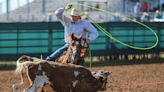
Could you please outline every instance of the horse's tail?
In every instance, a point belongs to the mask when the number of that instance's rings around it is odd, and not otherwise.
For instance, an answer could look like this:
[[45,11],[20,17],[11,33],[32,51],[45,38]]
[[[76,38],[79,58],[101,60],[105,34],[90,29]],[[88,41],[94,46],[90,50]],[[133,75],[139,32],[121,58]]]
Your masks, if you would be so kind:
[[32,61],[32,58],[29,56],[24,55],[19,58],[18,59],[16,62],[17,69],[16,67],[16,73],[21,73],[25,68],[25,62],[28,61]]

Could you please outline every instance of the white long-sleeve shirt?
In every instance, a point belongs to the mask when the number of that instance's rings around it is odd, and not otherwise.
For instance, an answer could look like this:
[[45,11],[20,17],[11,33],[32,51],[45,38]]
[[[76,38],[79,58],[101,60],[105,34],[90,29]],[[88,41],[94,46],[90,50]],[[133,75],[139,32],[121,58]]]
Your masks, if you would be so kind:
[[89,41],[91,41],[95,40],[98,36],[99,35],[97,30],[89,21],[80,19],[76,22],[74,23],[71,22],[70,18],[69,18],[65,16],[63,16],[64,8],[60,8],[56,10],[55,13],[55,14],[57,18],[64,26],[65,27],[64,32],[65,42],[67,43],[69,42],[67,38],[70,34],[74,33],[76,35],[82,35],[83,38],[89,39]]

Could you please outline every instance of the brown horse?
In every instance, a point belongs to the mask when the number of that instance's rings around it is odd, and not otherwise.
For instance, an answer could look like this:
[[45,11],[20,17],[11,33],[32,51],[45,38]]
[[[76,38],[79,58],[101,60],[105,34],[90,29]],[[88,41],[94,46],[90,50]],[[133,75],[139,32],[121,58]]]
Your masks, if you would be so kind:
[[87,41],[86,40],[81,37],[83,36],[78,36],[74,34],[73,33],[70,37],[70,43],[67,51],[66,51],[59,57],[60,58],[56,60],[56,62],[65,63],[70,63],[78,65],[83,65],[84,61],[84,56],[88,47]]
[[[70,63],[78,65],[84,62],[84,55],[85,55],[87,48],[88,50],[88,45],[86,40],[81,38],[83,37],[82,36],[78,36],[73,34],[70,36],[70,43],[67,51],[66,51],[56,60],[55,61],[55,62],[64,63]],[[36,61],[34,62],[39,61],[48,61],[46,60],[40,59],[35,57],[31,57],[29,56],[23,55],[21,59],[21,62],[28,61]]]

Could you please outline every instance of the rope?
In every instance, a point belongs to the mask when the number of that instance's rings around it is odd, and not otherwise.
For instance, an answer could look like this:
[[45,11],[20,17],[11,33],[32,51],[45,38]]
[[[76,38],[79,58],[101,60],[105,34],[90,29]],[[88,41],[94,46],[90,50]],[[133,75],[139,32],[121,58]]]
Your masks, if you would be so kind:
[[89,5],[77,3],[72,3],[70,4],[78,5],[86,7],[91,8],[95,10],[107,13],[114,16],[117,16],[128,19],[128,20],[136,23],[146,28],[151,31],[154,35],[156,39],[156,41],[152,46],[144,48],[145,47],[138,47],[127,44],[111,36],[113,35],[111,34],[98,24],[91,18],[88,16],[88,19],[93,22],[94,25],[107,36],[113,40],[123,45],[133,49],[142,50],[149,50],[156,47],[159,41],[158,37],[156,33],[153,29],[146,25],[142,23],[135,20],[133,20],[129,18],[116,14],[113,13],[99,8],[89,6]]
[[[98,11],[105,12],[109,14],[114,16],[118,16],[124,18],[125,18],[142,26],[146,28],[151,31],[154,35],[156,39],[156,41],[152,46],[144,48],[145,47],[138,47],[127,44],[111,36],[113,35],[111,34],[98,24],[91,18],[88,16],[87,16],[90,21],[92,21],[95,26],[102,32],[107,36],[112,39],[112,40],[117,42],[123,45],[133,49],[142,50],[149,50],[156,47],[159,41],[158,37],[156,33],[153,29],[146,25],[142,23],[135,20],[133,20],[124,16],[123,16],[116,14],[113,13],[99,8],[89,6],[89,5],[77,3],[70,3],[70,4],[78,6],[78,5],[90,8]],[[90,63],[90,69],[92,65],[92,63],[91,51],[89,48]]]
[[[142,23],[135,20],[133,20],[129,18],[116,14],[113,13],[99,8],[89,6],[89,5],[77,3],[73,3],[71,4],[78,5],[90,8],[98,11],[105,12],[109,14],[114,16],[118,16],[124,18],[125,18],[142,26],[146,28],[151,31],[154,35],[156,39],[156,41],[152,46],[144,48],[145,47],[138,47],[127,44],[111,36],[113,35],[111,34],[98,24],[94,21],[91,17],[87,16],[90,21],[92,21],[95,26],[102,32],[107,36],[113,40],[123,45],[133,49],[142,50],[149,50],[156,47],[159,41],[158,37],[156,33],[153,29],[146,25]],[[92,63],[91,50],[89,50],[90,60],[90,67],[91,69]]]

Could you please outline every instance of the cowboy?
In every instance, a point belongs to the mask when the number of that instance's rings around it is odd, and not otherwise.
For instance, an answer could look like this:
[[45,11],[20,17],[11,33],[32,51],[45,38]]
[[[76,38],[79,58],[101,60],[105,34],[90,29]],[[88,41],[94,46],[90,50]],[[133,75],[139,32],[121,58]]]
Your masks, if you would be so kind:
[[[68,49],[69,39],[70,36],[73,32],[76,35],[81,35],[82,37],[82,38],[86,39],[87,43],[94,40],[98,37],[98,31],[96,29],[89,21],[81,19],[81,15],[79,11],[72,7],[74,6],[70,5],[67,5],[66,7],[57,9],[55,12],[55,14],[58,20],[62,23],[65,28],[64,29],[64,37],[66,44],[62,47],[57,50],[49,56],[48,55],[47,60],[51,61],[55,61],[58,57],[59,58],[62,53]],[[71,10],[70,14],[70,18],[67,17],[63,15],[64,11],[69,11],[67,10]],[[84,63],[80,64],[83,65],[83,64]]]

